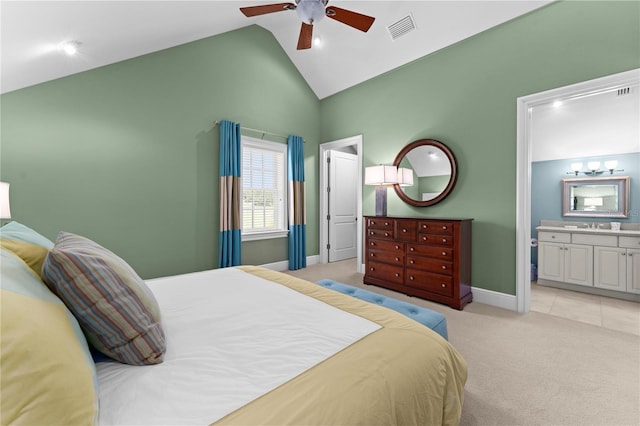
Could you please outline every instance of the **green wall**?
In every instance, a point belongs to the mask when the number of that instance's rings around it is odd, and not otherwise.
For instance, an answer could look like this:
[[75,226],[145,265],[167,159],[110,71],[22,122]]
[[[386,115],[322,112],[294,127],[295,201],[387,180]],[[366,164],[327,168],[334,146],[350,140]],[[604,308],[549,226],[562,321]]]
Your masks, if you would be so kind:
[[[211,268],[217,264],[218,200],[218,130],[212,122],[226,118],[247,126],[281,134],[297,134],[305,138],[305,168],[307,184],[307,255],[318,255],[318,143],[364,134],[364,165],[391,163],[402,146],[416,139],[435,138],[447,144],[458,158],[459,178],[451,196],[435,206],[424,208],[407,207],[390,189],[388,210],[391,215],[473,217],[473,285],[509,294],[515,294],[516,130],[516,97],[640,67],[640,2],[563,2],[550,5],[340,93],[319,102],[271,34],[256,25],[3,95],[1,101],[0,179],[10,182],[13,217],[53,239],[61,229],[93,238],[126,259],[145,278]],[[242,262],[260,264],[286,260],[286,239],[244,243]],[[364,186],[363,213],[374,213],[374,189]]]
[[[474,286],[515,295],[516,281],[516,99],[522,96],[640,67],[640,2],[598,2],[564,2],[552,4],[326,99],[321,102],[321,141],[328,141],[360,133],[364,135],[364,166],[392,162],[398,151],[409,142],[424,138],[438,139],[448,145],[457,157],[459,174],[456,186],[449,197],[437,205],[425,208],[415,208],[404,204],[392,190],[388,192],[388,215],[439,217],[473,217],[472,280]],[[374,214],[374,188],[364,186],[363,191],[363,214]]]
[[[284,135],[297,134],[305,138],[308,202],[308,255],[318,254],[317,193],[317,161],[319,126],[319,101],[271,34],[260,27],[250,26],[242,29],[5,94],[1,98],[1,180],[11,182],[11,203],[13,219],[32,227],[53,240],[61,229],[87,236],[115,252],[129,262],[143,278],[207,269],[217,266],[218,224],[218,160],[219,130],[214,124],[215,120],[228,119],[246,126]],[[247,243],[243,244],[243,262],[260,264],[284,260],[287,256],[287,239]]]

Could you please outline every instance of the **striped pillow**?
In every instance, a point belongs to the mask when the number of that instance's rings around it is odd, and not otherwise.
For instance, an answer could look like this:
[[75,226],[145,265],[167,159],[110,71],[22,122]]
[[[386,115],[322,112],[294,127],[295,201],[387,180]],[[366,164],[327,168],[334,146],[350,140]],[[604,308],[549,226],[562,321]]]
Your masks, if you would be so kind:
[[118,361],[133,365],[161,364],[166,349],[164,332],[161,325],[159,307],[153,295],[144,282],[126,262],[107,249],[84,237],[61,231],[54,245],[45,259],[42,270],[42,279],[64,302],[77,318],[91,345],[104,354]]

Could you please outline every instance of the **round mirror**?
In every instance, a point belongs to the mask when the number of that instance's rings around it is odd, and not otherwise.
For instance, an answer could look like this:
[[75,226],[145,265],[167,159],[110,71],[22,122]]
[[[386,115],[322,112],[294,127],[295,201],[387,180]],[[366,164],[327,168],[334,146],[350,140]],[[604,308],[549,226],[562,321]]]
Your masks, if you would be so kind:
[[404,147],[395,158],[393,165],[399,168],[400,183],[394,185],[394,189],[400,198],[410,205],[421,207],[431,206],[443,200],[452,190],[455,184],[457,176],[456,160],[451,150],[441,142],[433,139],[422,139],[413,142]]

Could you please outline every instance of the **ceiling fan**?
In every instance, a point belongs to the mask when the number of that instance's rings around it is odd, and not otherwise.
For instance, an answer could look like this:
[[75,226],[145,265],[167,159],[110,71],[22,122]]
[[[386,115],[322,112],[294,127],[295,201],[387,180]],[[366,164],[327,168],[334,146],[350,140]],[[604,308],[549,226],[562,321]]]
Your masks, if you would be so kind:
[[362,31],[367,32],[376,18],[333,6],[326,6],[329,0],[295,0],[295,3],[280,3],[247,7],[240,8],[241,12],[248,17],[289,10],[295,10],[302,23],[297,46],[297,50],[307,49],[311,48],[312,40],[313,24],[321,20],[325,16],[345,24]]

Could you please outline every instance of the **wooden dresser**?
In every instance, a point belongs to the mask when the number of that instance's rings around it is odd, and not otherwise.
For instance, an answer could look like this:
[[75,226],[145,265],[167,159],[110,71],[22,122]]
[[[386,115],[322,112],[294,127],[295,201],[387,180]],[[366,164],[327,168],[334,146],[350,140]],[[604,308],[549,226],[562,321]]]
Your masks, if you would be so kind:
[[426,218],[414,218],[379,216],[365,216],[366,243],[364,283],[375,285],[432,301],[442,303],[459,310],[472,301],[471,282],[471,229],[472,219]]

